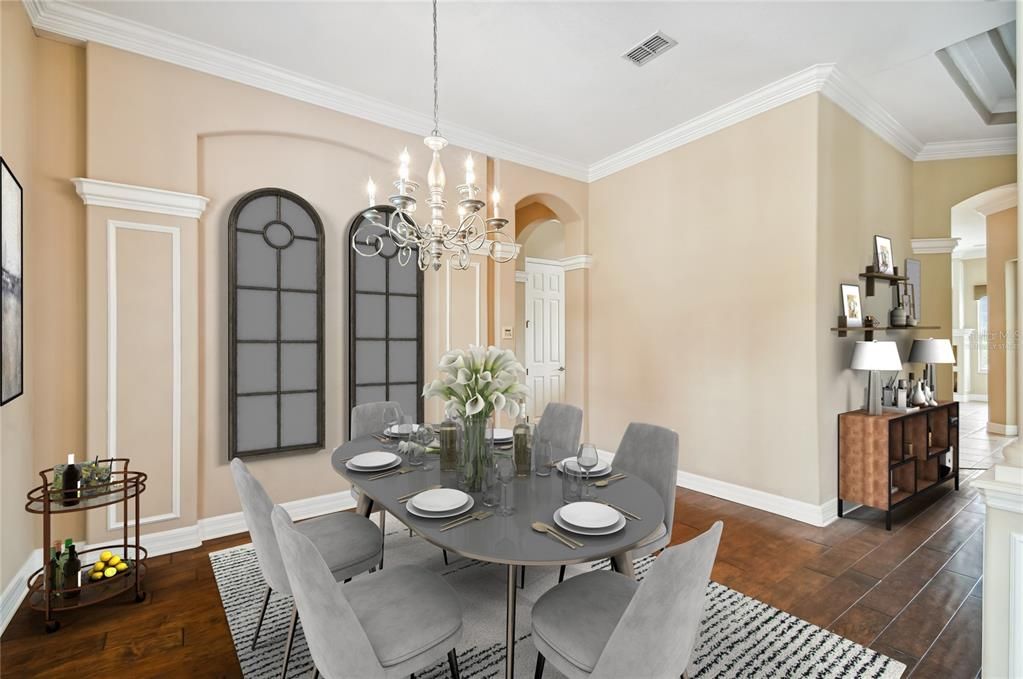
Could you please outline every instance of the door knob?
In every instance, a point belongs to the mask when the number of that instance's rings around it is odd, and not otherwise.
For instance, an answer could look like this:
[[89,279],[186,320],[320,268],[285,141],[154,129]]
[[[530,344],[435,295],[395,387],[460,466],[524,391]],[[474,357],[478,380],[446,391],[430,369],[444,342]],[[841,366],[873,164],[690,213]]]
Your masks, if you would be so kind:
[[558,371],[564,372],[566,367],[562,366],[558,368]]

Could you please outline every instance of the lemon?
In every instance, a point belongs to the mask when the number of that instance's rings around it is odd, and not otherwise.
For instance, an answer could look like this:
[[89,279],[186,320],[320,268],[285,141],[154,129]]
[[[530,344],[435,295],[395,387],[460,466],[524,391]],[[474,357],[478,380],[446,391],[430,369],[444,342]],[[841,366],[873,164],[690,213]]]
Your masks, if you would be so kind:
[[116,571],[118,572],[122,572],[127,570],[128,568],[128,564],[127,564],[122,561],[122,562],[116,564]]
[[110,560],[113,556],[112,552],[108,551],[105,551],[101,553],[100,557],[100,561],[101,561],[105,562]]
[[90,574],[90,579],[94,581],[101,580],[104,576],[103,572],[97,571],[95,571]]
[[122,561],[120,557],[117,556],[113,556],[106,560],[108,566],[115,566]]
[[114,577],[117,573],[117,569],[114,567],[107,567],[103,573],[104,576],[108,578]]
[[93,567],[93,571],[97,572],[101,572],[105,569],[106,565],[103,561],[97,561],[94,565]]

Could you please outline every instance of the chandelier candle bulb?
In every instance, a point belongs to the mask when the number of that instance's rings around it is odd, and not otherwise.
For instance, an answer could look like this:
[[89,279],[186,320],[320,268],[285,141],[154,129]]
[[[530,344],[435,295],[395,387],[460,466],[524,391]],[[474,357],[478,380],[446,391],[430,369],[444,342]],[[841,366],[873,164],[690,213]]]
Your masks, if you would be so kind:
[[369,207],[374,207],[376,203],[375,197],[376,187],[371,177],[370,177],[367,184],[366,188],[368,196],[368,201]]
[[500,196],[499,192],[497,188],[495,188],[492,193],[491,197],[491,201],[493,205],[493,217],[498,219],[499,215],[499,204]]
[[475,182],[474,165],[471,153],[469,154],[465,162],[465,183],[471,192]]

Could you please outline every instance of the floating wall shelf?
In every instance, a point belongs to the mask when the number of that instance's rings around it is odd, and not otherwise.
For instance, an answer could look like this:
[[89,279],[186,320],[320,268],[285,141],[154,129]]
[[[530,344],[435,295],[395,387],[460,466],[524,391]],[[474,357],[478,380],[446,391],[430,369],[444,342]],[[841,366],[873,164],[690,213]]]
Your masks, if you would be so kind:
[[829,330],[837,332],[839,337],[846,337],[848,333],[852,333],[865,332],[865,341],[872,341],[874,332],[886,332],[892,330],[900,331],[923,330],[940,330],[940,326],[918,325],[914,326],[883,326],[861,327],[833,327]]

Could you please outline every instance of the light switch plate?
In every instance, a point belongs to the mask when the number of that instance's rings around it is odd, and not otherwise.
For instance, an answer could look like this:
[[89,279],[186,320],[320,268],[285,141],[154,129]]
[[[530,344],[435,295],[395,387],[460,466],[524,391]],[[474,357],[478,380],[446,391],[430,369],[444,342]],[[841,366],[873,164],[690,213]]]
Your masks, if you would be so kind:
[[502,339],[508,340],[513,339],[513,327],[502,327]]

